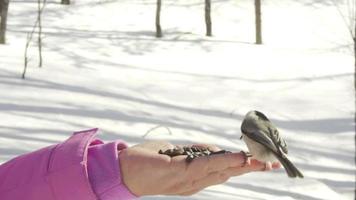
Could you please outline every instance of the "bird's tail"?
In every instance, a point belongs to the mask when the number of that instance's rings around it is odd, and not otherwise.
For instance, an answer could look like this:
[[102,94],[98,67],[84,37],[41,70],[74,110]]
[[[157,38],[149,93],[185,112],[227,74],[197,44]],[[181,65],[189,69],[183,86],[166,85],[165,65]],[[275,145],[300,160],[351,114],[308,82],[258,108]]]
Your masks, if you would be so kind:
[[297,168],[285,155],[280,155],[282,156],[277,156],[278,159],[285,169],[289,177],[294,178],[298,177],[300,178],[304,178],[303,174],[302,174]]

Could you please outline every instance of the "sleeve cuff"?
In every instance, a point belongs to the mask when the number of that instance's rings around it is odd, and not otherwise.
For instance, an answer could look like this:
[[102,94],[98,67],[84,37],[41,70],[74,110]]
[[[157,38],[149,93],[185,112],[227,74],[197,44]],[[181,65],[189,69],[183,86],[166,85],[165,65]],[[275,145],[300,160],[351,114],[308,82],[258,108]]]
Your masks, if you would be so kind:
[[124,142],[120,141],[104,144],[92,143],[88,150],[88,176],[94,192],[100,200],[127,200],[136,199],[137,197],[132,193],[129,190],[123,182],[120,169],[120,165],[117,152],[128,147]]

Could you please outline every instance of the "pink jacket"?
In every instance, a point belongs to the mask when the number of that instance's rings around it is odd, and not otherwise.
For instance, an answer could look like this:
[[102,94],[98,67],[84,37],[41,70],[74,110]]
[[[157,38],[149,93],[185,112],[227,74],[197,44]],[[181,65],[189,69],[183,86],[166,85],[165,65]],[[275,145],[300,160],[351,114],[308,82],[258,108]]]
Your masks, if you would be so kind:
[[118,151],[128,147],[124,142],[118,141],[105,144],[101,141],[95,138],[97,129],[83,131],[74,133],[71,137],[62,143],[44,148],[34,152],[17,157],[0,166],[0,199],[3,200],[104,200],[125,200],[134,199],[135,197],[124,184],[120,172],[120,166],[118,156]]

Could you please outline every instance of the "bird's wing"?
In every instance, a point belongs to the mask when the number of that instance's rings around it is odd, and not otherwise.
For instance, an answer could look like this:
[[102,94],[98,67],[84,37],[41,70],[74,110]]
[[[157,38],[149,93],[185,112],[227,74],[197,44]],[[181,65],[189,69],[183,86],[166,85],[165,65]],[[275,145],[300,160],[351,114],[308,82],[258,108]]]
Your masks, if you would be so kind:
[[288,150],[287,145],[285,141],[280,135],[277,129],[273,129],[269,128],[269,134],[271,139],[275,146],[279,149],[284,153],[287,154],[288,152]]
[[243,131],[243,132],[246,136],[255,141],[259,143],[269,149],[275,153],[279,154],[279,152],[276,146],[273,141],[269,138],[260,130],[255,130],[257,131],[249,131],[251,132]]

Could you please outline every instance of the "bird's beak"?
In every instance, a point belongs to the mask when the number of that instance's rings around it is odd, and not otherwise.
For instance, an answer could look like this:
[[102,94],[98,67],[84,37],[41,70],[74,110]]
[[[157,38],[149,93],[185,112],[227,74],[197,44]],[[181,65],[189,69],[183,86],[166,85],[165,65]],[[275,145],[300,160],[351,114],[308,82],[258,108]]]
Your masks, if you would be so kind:
[[243,138],[243,135],[241,133],[240,140]]

